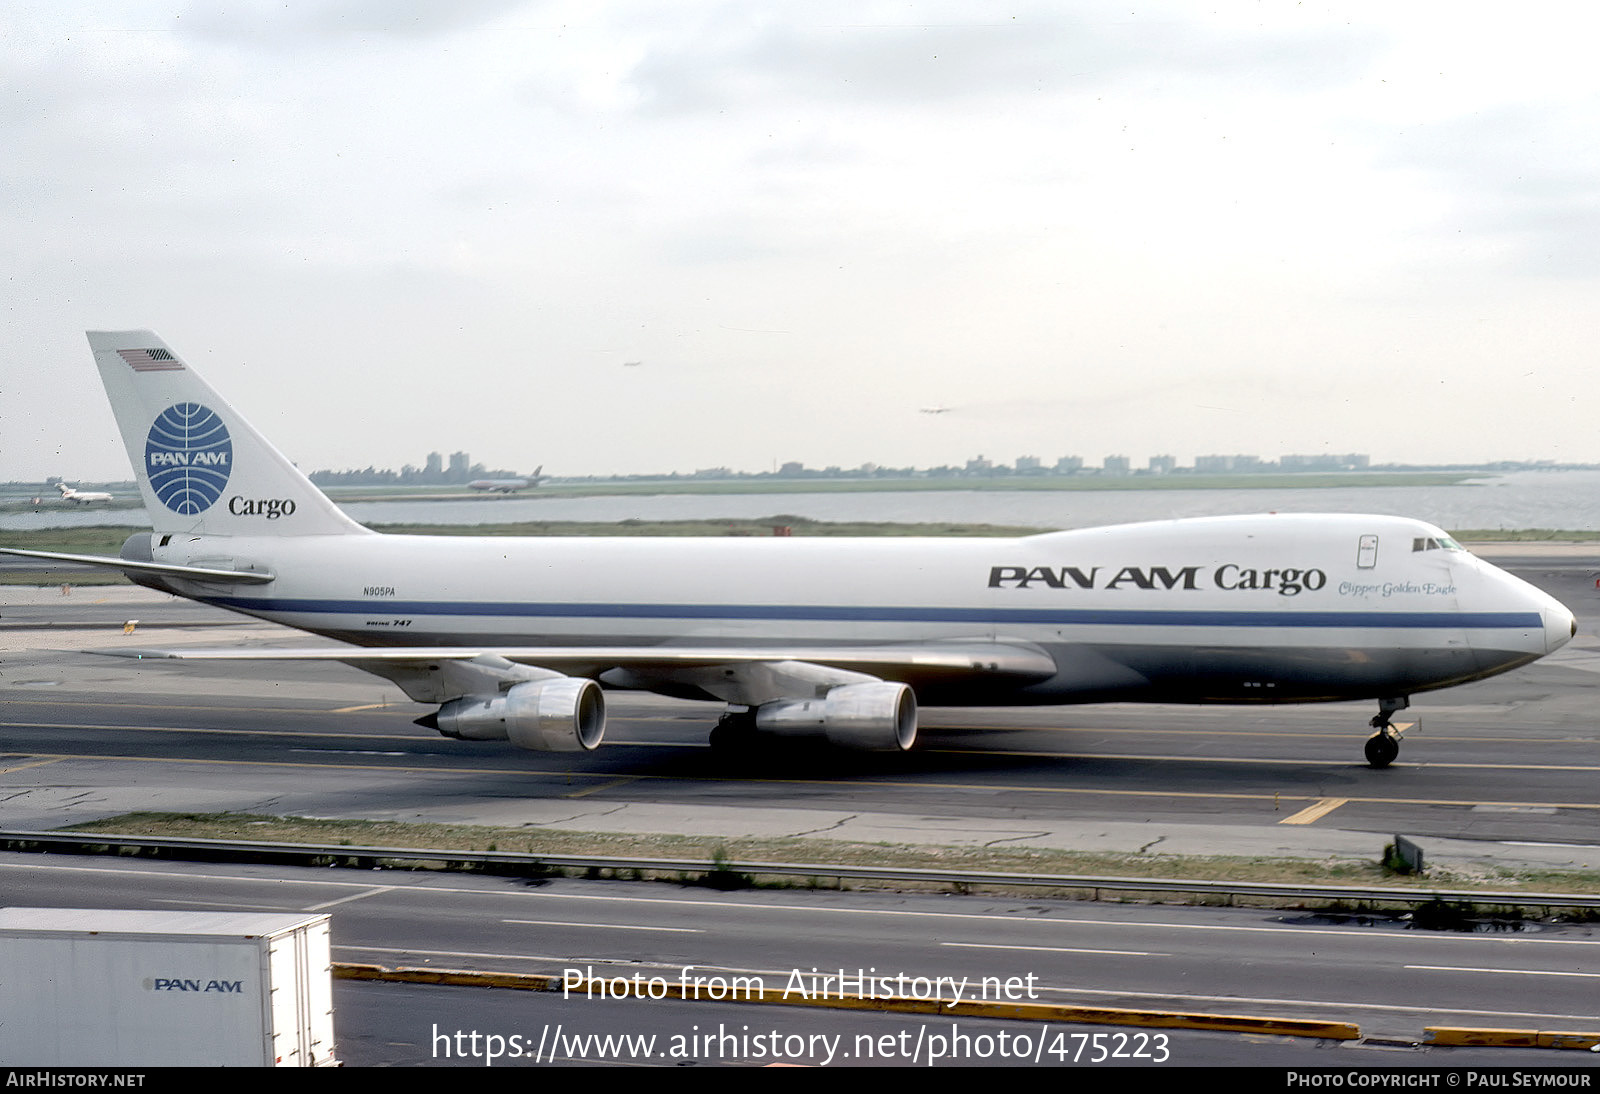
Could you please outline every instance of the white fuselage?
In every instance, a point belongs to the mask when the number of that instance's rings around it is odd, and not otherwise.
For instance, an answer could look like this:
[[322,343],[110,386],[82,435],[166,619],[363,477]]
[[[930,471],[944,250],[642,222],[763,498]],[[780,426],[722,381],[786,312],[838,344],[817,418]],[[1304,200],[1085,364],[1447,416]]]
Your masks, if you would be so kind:
[[1404,695],[1491,675],[1543,656],[1571,638],[1573,616],[1554,599],[1450,544],[1437,527],[1405,518],[1343,515],[1260,515],[1136,524],[1008,539],[501,538],[352,535],[181,537],[152,552],[158,562],[271,570],[278,578],[265,586],[227,588],[180,579],[170,584],[185,595],[363,646],[624,646],[789,648],[991,640],[1046,650],[1057,668],[1054,678],[1031,684],[918,683],[919,698],[931,703],[1073,702],[1102,700],[1280,702]]

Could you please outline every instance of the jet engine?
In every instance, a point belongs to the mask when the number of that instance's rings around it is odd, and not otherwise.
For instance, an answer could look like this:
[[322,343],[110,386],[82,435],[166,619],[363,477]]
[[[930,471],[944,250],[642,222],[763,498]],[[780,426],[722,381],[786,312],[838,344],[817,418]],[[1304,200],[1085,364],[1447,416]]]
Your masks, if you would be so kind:
[[559,677],[516,684],[503,695],[485,698],[473,696],[447,701],[437,712],[417,721],[447,736],[465,740],[508,740],[519,748],[544,751],[587,751],[596,748],[603,738],[605,721],[604,697],[600,686],[591,680],[572,677]]
[[836,747],[878,751],[907,751],[913,746],[917,733],[917,704],[911,688],[902,683],[875,682],[839,686],[817,699],[778,700],[761,705],[753,712],[756,731],[788,736],[823,736]]

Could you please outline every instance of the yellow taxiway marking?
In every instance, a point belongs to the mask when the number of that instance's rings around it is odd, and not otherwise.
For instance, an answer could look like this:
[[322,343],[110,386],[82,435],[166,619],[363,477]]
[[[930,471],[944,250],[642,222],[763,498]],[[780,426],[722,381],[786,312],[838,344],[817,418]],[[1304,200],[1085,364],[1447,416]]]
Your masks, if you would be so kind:
[[48,765],[59,761],[62,757],[53,757],[29,762],[0,767],[0,775]]
[[[919,732],[925,739],[941,734],[973,733],[978,734],[1023,733],[1064,734],[1107,737],[1124,736],[1171,736],[1202,735],[1208,738],[1234,737],[1284,739],[1298,741],[1327,740],[1361,743],[1371,734],[1370,728],[1355,722],[1350,730],[1246,730],[1214,728],[1205,725],[1129,727],[1023,724],[951,725],[928,722],[919,725]],[[1528,735],[1500,736],[1453,735],[1429,730],[1416,738],[1406,739],[1433,745],[1472,743],[1567,744],[1594,739],[1569,735],[1553,737]],[[1395,723],[1396,729],[1403,731],[1414,727],[1416,723]]]
[[[430,709],[430,704],[415,704],[403,699],[338,708],[230,705],[194,705],[75,702],[50,702],[51,709],[62,711],[77,708],[107,708],[118,711],[153,710],[169,713],[198,714],[220,712],[234,714],[269,714],[279,717],[322,717],[330,714],[385,711],[398,715]],[[14,694],[7,697],[14,699],[19,698]]]
[[[1202,754],[1077,753],[1036,750],[938,749],[918,749],[917,753],[982,757],[989,756],[1004,756],[1045,759],[1092,761],[1142,761],[1272,766],[1364,767],[1368,766],[1358,761],[1336,758],[1264,758],[1213,756]],[[1395,770],[1407,767],[1435,769],[1490,770],[1519,770],[1594,772],[1600,770],[1600,765],[1483,764],[1429,761],[1422,763],[1396,762]],[[642,742],[647,747],[655,746]]]
[[1325,798],[1279,822],[1286,825],[1308,825],[1349,802],[1348,798]]
[[609,782],[599,784],[584,790],[576,791],[562,795],[563,798],[573,799],[585,797],[599,792],[628,784],[637,781],[639,777],[635,776],[614,779]]
[[[194,726],[190,727],[167,726],[0,721],[0,728],[119,731],[138,732],[304,739],[352,739],[364,742],[441,743],[438,737],[422,732],[369,732],[308,729],[298,730],[238,729]],[[693,743],[650,742],[607,739],[606,746],[689,748],[703,747]]]
[[[917,753],[985,757],[1015,757],[1085,761],[1195,763],[1289,767],[1366,766],[1357,762],[1323,758],[1266,758],[1211,756],[1200,754],[1091,753],[1036,750],[966,749],[918,748]],[[35,729],[76,729],[272,738],[353,739],[370,742],[435,742],[434,738],[425,734],[314,730],[270,730],[193,727],[0,721],[0,729],[9,727]],[[1459,770],[1600,772],[1600,765],[1560,764],[1484,764],[1429,761],[1424,764],[1398,765]],[[689,749],[706,747],[693,742],[651,741],[606,741],[610,747]],[[672,776],[638,776],[634,778],[672,778]]]
[[0,728],[114,730],[134,732],[185,733],[208,735],[257,736],[265,738],[283,737],[296,738],[352,738],[369,741],[433,741],[431,737],[410,734],[339,731],[228,729],[211,727],[190,727],[23,722],[0,722]]
[[[1260,792],[1194,792],[1158,788],[1125,790],[1105,788],[934,782],[909,783],[877,779],[815,779],[701,775],[694,776],[639,774],[629,778],[642,781],[723,783],[929,791],[978,791],[989,795],[997,792],[1089,797],[1148,798],[1276,803],[1283,801],[1315,801],[1311,797]],[[376,775],[390,774],[472,776],[494,775],[503,777],[616,780],[615,773],[552,769],[457,767],[221,759],[85,754],[33,754],[37,759],[302,769],[367,772]],[[1390,805],[1468,807],[1495,806],[1504,807],[1600,811],[1600,802],[1500,801],[1373,796],[1346,798],[1349,803]]]
[[[955,725],[923,724],[920,729],[925,738],[940,733],[998,733],[1005,732],[1060,733],[1107,736],[1174,735],[1203,734],[1208,737],[1260,737],[1299,740],[1363,741],[1359,726],[1351,730],[1241,730],[1205,726],[1157,727],[1044,725]],[[318,707],[263,707],[199,705],[181,707],[184,712],[223,711],[234,713],[265,713],[312,716],[336,713],[360,713],[385,710],[400,716],[410,708],[421,711],[430,707],[398,696],[390,701],[334,708]],[[1523,735],[1511,736],[1456,736],[1433,731],[1418,739],[1435,745],[1463,743],[1572,744],[1577,739],[1572,736],[1547,737]],[[106,707],[123,710],[174,710],[173,704],[140,704],[114,701],[59,699],[50,701],[55,708]],[[993,755],[1052,756],[1058,753],[1024,750],[926,749],[957,754],[967,751]],[[608,722],[660,722],[663,716],[618,713],[610,716]],[[648,747],[683,747],[670,742],[637,742]],[[16,699],[40,694],[16,689]],[[1402,732],[1416,723],[1394,723]],[[684,716],[673,714],[669,719],[682,722]],[[11,723],[19,725],[49,725],[44,723]],[[706,718],[707,732],[714,719]],[[61,724],[61,728],[80,728],[73,725]]]
[[[1218,756],[1201,754],[1096,753],[1032,750],[926,748],[916,750],[920,754],[961,755],[980,757],[1014,757],[1085,761],[1195,763],[1289,767],[1366,767],[1359,762],[1325,758],[1267,758]],[[0,721],[0,728],[111,730],[115,731],[261,737],[266,738],[349,738],[371,742],[435,742],[435,738],[426,734],[347,731],[230,729],[226,728]],[[1425,764],[1401,762],[1398,767],[1423,767],[1456,770],[1600,772],[1600,764],[1458,763],[1429,760]],[[707,747],[696,742],[607,740],[608,747],[692,749]],[[639,776],[635,778],[673,778],[677,776]]]

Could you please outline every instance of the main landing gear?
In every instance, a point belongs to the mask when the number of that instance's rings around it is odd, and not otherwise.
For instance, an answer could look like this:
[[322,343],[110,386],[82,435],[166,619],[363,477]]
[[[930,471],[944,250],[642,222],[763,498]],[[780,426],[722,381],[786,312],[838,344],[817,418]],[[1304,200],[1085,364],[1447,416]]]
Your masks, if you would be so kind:
[[759,744],[754,708],[735,711],[731,709],[722,714],[710,734],[709,743],[714,753],[724,758],[744,758],[756,752]]
[[1372,768],[1379,769],[1389,766],[1398,756],[1400,741],[1400,733],[1391,720],[1392,714],[1409,706],[1408,697],[1401,697],[1380,699],[1380,711],[1368,724],[1377,730],[1365,743],[1364,750],[1367,761]]

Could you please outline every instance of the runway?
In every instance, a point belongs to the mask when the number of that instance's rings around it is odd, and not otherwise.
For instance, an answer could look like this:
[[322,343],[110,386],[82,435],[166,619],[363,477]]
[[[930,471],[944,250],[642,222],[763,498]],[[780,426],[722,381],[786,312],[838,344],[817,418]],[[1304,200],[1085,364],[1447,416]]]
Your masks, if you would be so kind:
[[[1590,847],[1600,811],[1600,759],[1589,694],[1600,666],[1599,603],[1586,567],[1549,565],[1520,572],[1561,596],[1580,616],[1579,638],[1551,658],[1494,680],[1415,697],[1399,764],[1378,772],[1361,761],[1367,704],[1261,707],[1121,706],[926,710],[920,747],[909,755],[858,754],[796,745],[741,764],[712,755],[706,740],[716,706],[613,692],[607,744],[592,754],[529,753],[498,743],[453,742],[410,723],[426,710],[378,679],[341,666],[138,662],[89,654],[91,648],[317,641],[226,613],[126,587],[14,595],[0,612],[3,784],[0,824],[49,826],[134,809],[261,811],[326,816],[723,834],[826,834],[869,841],[982,842],[1122,850],[1216,848],[1220,828],[1247,853],[1378,851],[1393,833],[1462,843],[1447,853],[1600,864]],[[1508,842],[1556,845],[1511,851]],[[128,618],[140,619],[135,635],[121,633]]]

